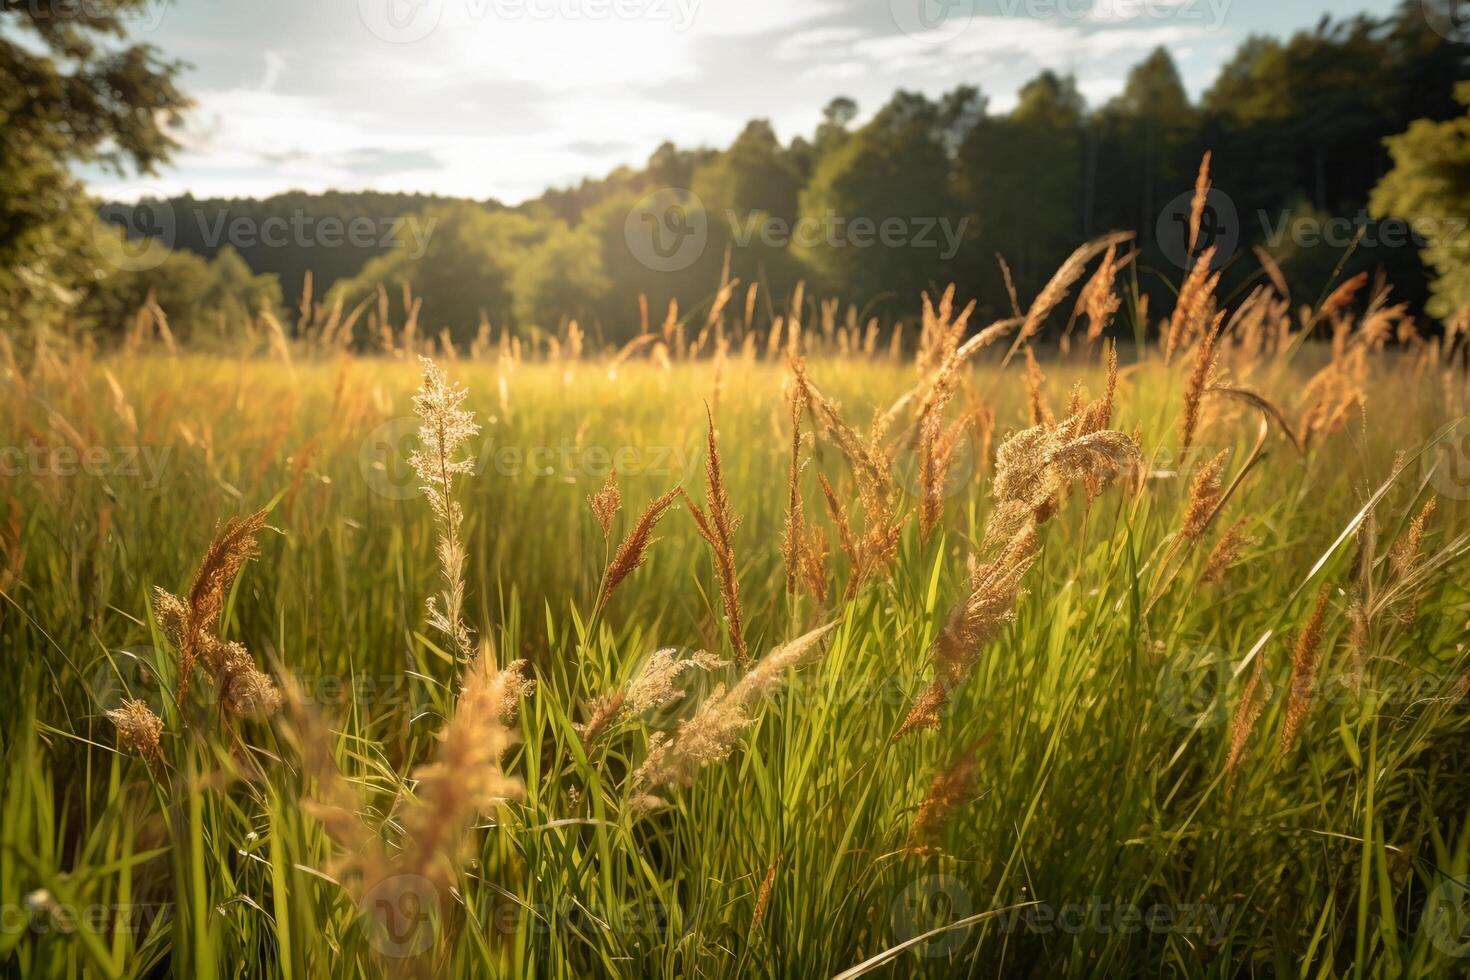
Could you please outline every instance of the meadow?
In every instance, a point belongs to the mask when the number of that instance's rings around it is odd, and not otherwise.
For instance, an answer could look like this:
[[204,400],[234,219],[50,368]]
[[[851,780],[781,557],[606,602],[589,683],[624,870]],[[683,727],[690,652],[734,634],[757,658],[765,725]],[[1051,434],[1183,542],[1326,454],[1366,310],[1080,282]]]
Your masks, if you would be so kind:
[[[0,688],[0,970],[11,976],[1303,976],[1457,975],[1470,955],[1470,807],[1466,555],[1470,549],[1463,335],[1415,329],[1377,285],[1356,279],[1295,302],[1269,268],[1249,296],[1217,300],[1206,254],[1184,279],[1175,309],[1147,312],[1119,274],[1115,239],[1083,248],[1024,313],[986,326],[938,296],[925,300],[921,330],[892,342],[830,315],[751,326],[750,315],[671,321],[621,352],[584,352],[574,327],[534,351],[504,338],[471,352],[391,332],[379,355],[294,346],[267,323],[263,351],[235,358],[171,350],[157,322],[119,351],[3,351],[0,622],[6,681]],[[1039,345],[1039,326],[1080,296],[1067,349]]]

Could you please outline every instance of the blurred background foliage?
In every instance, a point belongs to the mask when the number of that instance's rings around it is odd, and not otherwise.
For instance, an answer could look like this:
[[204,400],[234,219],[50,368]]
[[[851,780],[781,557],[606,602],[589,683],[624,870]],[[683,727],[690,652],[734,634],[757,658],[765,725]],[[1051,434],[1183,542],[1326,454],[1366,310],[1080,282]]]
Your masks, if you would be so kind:
[[[1010,112],[992,112],[987,94],[966,86],[936,98],[902,90],[868,116],[850,99],[834,98],[814,132],[782,142],[766,120],[753,120],[724,150],[660,145],[642,169],[626,168],[517,204],[378,192],[287,193],[264,199],[176,199],[119,205],[88,200],[68,169],[80,160],[150,171],[174,148],[168,131],[189,101],[173,84],[178,68],[145,45],[124,46],[120,14],[137,0],[105,0],[39,19],[31,8],[7,4],[0,15],[0,311],[18,331],[38,325],[115,336],[151,289],[181,340],[229,339],[265,306],[292,328],[286,308],[311,280],[314,302],[370,303],[382,283],[390,316],[404,322],[416,301],[418,330],[467,343],[487,320],[497,328],[559,330],[572,318],[596,341],[622,343],[640,331],[640,294],[657,318],[672,299],[686,312],[710,303],[723,275],[761,285],[770,314],[805,280],[807,298],[836,295],[891,323],[915,309],[918,293],[952,282],[988,316],[1007,316],[1011,303],[996,256],[1005,257],[1023,301],[1035,293],[1077,242],[1115,228],[1139,232],[1138,288],[1165,304],[1177,264],[1156,241],[1162,213],[1191,184],[1203,151],[1214,149],[1214,184],[1233,203],[1237,260],[1264,243],[1307,303],[1347,253],[1346,274],[1381,269],[1414,309],[1445,319],[1470,301],[1464,236],[1452,219],[1470,209],[1470,162],[1463,151],[1466,119],[1455,85],[1470,78],[1466,46],[1433,29],[1424,1],[1407,0],[1389,17],[1328,18],[1286,39],[1254,36],[1243,43],[1199,100],[1190,99],[1169,52],[1159,48],[1132,70],[1120,96],[1089,107],[1071,77],[1045,72],[1024,86]],[[709,232],[699,258],[674,272],[648,269],[626,243],[624,224],[641,199],[663,188],[688,188]],[[857,249],[842,237],[761,235],[831,218],[904,219],[914,235],[923,221],[945,221],[957,236],[951,247],[936,228],[933,247],[875,244]],[[97,214],[135,236],[165,213],[171,256],[153,269],[129,269],[107,259],[121,240],[94,226]],[[1384,217],[1432,223],[1438,234],[1386,246],[1371,232]],[[1325,243],[1275,231],[1334,219],[1348,231]],[[1226,267],[1225,296],[1258,268],[1253,260]],[[259,233],[271,221],[305,229],[272,244]],[[368,237],[325,233],[329,220],[339,229],[366,220]],[[1357,227],[1366,228],[1363,247],[1348,247]]]

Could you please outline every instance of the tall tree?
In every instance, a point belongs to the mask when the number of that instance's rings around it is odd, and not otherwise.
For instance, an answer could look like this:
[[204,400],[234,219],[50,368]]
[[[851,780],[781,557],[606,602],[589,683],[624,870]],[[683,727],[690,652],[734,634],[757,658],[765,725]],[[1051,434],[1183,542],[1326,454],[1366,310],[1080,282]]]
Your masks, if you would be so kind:
[[1176,66],[1168,52],[1159,47],[1130,71],[1123,92],[1099,112],[1094,124],[1093,154],[1089,157],[1084,209],[1090,234],[1113,228],[1135,228],[1145,244],[1149,243],[1160,208],[1188,185],[1201,153],[1198,141],[1198,113],[1190,102]]
[[9,301],[0,307],[15,313],[47,292],[60,295],[72,273],[64,268],[80,237],[90,232],[90,219],[69,168],[76,162],[97,163],[120,172],[129,164],[148,173],[177,146],[167,131],[190,102],[174,84],[181,64],[161,59],[150,45],[125,43],[129,17],[142,9],[146,0],[91,0],[85,3],[5,3],[0,6],[0,291]]
[[1020,288],[1034,290],[1076,244],[1080,231],[1079,221],[1082,136],[1085,104],[1072,78],[1045,72],[1022,87],[1016,108],[1008,116],[983,118],[970,126],[958,149],[956,191],[960,211],[977,219],[979,236],[969,253],[967,281],[985,283],[985,294],[996,302],[1004,297],[994,256],[1000,253],[1015,272]]
[[[801,233],[795,244],[825,287],[840,290],[862,282],[865,295],[892,291],[907,310],[922,290],[949,279],[942,237],[935,237],[934,230],[941,220],[953,226],[957,216],[950,178],[951,162],[946,148],[956,140],[951,127],[962,117],[961,107],[979,96],[972,89],[956,103],[935,103],[920,94],[900,91],[866,124],[818,160],[811,182],[801,196]],[[929,236],[920,235],[927,223]],[[885,226],[896,233],[882,233]]]
[[[1396,216],[1410,223],[1423,241],[1423,260],[1437,272],[1427,310],[1434,316],[1447,317],[1470,306],[1470,233],[1466,227],[1466,215],[1470,215],[1470,111],[1442,123],[1426,119],[1414,122],[1407,131],[1386,141],[1395,166],[1372,193],[1371,206],[1377,217]],[[1470,109],[1470,82],[1456,87],[1456,97],[1462,105]]]

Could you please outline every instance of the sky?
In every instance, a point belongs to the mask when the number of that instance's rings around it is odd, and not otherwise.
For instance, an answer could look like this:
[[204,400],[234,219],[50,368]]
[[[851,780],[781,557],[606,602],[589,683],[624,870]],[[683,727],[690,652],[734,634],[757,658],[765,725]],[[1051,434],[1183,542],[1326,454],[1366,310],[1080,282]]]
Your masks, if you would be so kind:
[[180,81],[197,102],[178,135],[183,148],[166,168],[154,175],[82,174],[97,195],[116,201],[191,192],[197,197],[263,196],[287,190],[364,189],[425,192],[515,203],[624,165],[641,166],[660,142],[725,147],[750,118],[768,118],[783,139],[812,131],[833,96],[853,97],[866,117],[900,87],[937,95],[960,84],[978,84],[994,112],[1009,109],[1020,86],[1045,68],[1073,74],[1092,106],[1120,92],[1128,69],[1160,44],[1170,50],[1192,95],[1199,96],[1237,45],[1253,32],[1281,35],[1312,26],[1323,14],[1388,13],[1392,0],[819,0],[147,0],[130,22],[131,36],[189,64]]

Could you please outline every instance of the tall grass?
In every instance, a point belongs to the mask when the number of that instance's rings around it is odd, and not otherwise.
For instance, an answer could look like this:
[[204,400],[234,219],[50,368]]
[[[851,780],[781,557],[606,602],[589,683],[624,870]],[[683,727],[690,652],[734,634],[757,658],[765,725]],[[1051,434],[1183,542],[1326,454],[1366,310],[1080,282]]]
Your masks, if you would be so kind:
[[[1460,909],[1470,868],[1470,654],[1465,650],[1470,487],[1455,467],[1465,382],[1433,341],[1384,350],[1382,327],[1347,304],[1292,315],[1268,287],[1226,314],[1198,283],[1163,335],[1169,352],[1107,344],[1120,238],[1088,245],[1037,302],[1054,308],[1100,254],[1082,304],[1098,331],[1025,373],[990,343],[1008,334],[1031,354],[1026,315],[966,342],[968,312],[929,306],[916,370],[855,337],[841,358],[790,323],[784,340],[682,361],[649,345],[610,359],[503,357],[442,363],[427,377],[408,359],[263,361],[46,351],[6,371],[4,443],[50,450],[7,458],[0,610],[4,641],[0,962],[11,975],[549,976],[1090,975],[1449,975],[1464,967]],[[263,673],[284,703],[239,705],[229,671]],[[1332,346],[1304,342],[1308,321],[1333,326]]]

